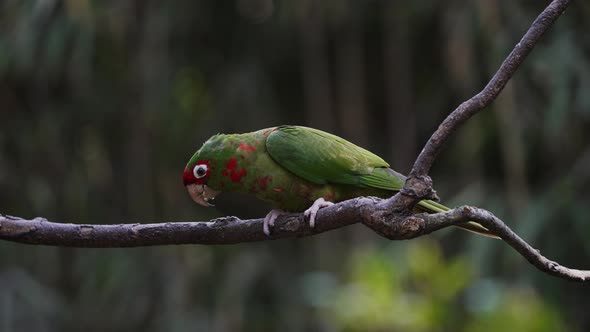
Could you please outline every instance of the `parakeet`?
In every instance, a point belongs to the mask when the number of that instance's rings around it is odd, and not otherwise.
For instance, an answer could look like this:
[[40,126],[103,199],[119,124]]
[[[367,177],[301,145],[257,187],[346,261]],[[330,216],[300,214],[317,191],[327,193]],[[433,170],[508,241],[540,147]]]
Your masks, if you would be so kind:
[[[273,204],[274,208],[265,217],[263,230],[268,236],[277,217],[284,213],[305,211],[305,217],[309,219],[310,227],[314,226],[317,211],[334,203],[360,196],[376,196],[384,198],[390,197],[404,186],[405,176],[389,168],[388,163],[378,156],[338,136],[316,129],[300,126],[291,126],[287,125],[263,129],[254,132],[239,134],[218,134],[211,137],[190,159],[183,172],[183,182],[191,198],[197,203],[204,206],[211,206],[210,201],[223,191],[249,193]],[[422,200],[416,205],[419,211],[434,213],[449,210],[445,206],[430,200]],[[467,230],[494,237],[485,227],[473,222],[458,225]]]

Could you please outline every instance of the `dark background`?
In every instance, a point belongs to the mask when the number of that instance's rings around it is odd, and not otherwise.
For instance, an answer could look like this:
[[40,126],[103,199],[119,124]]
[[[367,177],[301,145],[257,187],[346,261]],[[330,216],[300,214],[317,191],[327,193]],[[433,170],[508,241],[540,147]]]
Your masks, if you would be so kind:
[[[25,217],[42,216],[58,222],[104,223],[205,220],[218,216],[263,217],[270,207],[243,196],[222,194],[215,208],[206,209],[193,203],[182,186],[181,173],[189,157],[210,136],[218,132],[245,132],[281,124],[302,124],[333,132],[381,155],[400,172],[407,172],[429,135],[452,109],[481,89],[548,1],[473,0],[469,1],[301,0],[172,1],[0,0],[0,212]],[[390,242],[362,226],[356,225],[313,237],[226,246],[177,246],[131,249],[73,249],[0,243],[0,331],[589,331],[590,290],[585,286],[551,277],[536,270],[506,244],[450,228],[412,241]],[[475,204],[494,212],[548,257],[571,267],[590,269],[590,38],[590,4],[579,0],[559,19],[490,108],[471,119],[448,143],[431,171],[439,194],[447,205]]]

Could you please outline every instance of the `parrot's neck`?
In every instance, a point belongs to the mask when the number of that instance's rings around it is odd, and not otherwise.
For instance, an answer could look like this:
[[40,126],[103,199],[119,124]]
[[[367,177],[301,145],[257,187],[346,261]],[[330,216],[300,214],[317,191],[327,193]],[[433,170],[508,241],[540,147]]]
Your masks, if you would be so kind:
[[259,174],[264,166],[260,164],[260,159],[267,156],[265,142],[265,138],[268,134],[269,130],[261,130],[256,132],[243,134],[221,135],[216,136],[214,139],[219,141],[217,156],[214,166],[217,174],[209,180],[207,185],[216,190],[224,191],[254,193],[259,186],[260,179]]

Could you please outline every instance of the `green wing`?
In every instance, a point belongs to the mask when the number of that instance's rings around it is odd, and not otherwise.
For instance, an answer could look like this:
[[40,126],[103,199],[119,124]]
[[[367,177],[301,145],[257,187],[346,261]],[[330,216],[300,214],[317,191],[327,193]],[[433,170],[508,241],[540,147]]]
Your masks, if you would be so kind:
[[272,159],[280,165],[298,176],[314,183],[321,184],[329,183],[354,185],[364,187],[370,187],[389,190],[399,190],[403,185],[405,178],[400,174],[388,168],[389,164],[376,155],[339,137],[316,129],[298,126],[283,126],[278,128],[267,137],[266,148]]

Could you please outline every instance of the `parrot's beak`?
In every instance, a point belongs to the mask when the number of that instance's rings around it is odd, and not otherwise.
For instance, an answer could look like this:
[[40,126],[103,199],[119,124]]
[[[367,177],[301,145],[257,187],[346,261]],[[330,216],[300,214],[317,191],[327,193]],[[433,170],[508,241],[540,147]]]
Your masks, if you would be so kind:
[[213,200],[220,192],[212,189],[206,185],[200,184],[194,184],[194,183],[186,186],[189,194],[193,201],[203,206],[208,207],[213,206],[213,204],[209,203],[209,200]]

